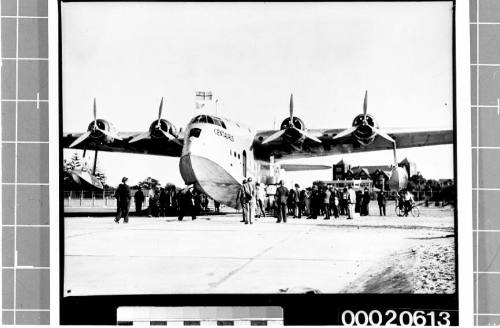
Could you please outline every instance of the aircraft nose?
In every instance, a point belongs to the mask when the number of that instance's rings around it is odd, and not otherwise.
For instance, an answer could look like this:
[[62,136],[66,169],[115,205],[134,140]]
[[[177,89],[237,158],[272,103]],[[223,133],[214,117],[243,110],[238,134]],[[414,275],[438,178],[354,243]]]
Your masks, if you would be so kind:
[[201,189],[212,198],[222,203],[235,208],[237,207],[236,197],[239,189],[239,183],[220,165],[215,161],[208,158],[190,153],[181,157],[179,163],[179,167],[182,177],[186,184],[194,184]]
[[202,132],[200,128],[191,128],[186,130],[186,136],[184,140],[184,144],[182,154],[182,156],[191,155],[201,155],[206,147],[205,142],[200,136]]
[[194,184],[197,180],[196,181],[196,176],[194,172],[192,160],[191,155],[190,153],[187,153],[180,158],[179,165],[179,169],[182,177],[186,184]]

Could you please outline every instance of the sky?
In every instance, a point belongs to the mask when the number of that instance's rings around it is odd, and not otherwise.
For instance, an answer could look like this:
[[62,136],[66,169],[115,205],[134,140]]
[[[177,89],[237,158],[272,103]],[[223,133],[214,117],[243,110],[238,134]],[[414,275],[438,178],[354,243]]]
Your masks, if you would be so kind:
[[[145,131],[156,117],[161,96],[165,98],[163,117],[183,128],[196,112],[194,108],[194,91],[212,91],[218,100],[218,114],[243,122],[257,130],[273,129],[287,116],[290,93],[294,94],[294,114],[304,119],[307,128],[347,128],[362,110],[364,92],[368,89],[368,112],[375,116],[381,128],[452,129],[452,2],[374,3],[145,3],[90,3],[66,2],[62,4],[63,86],[63,132],[83,132],[92,119],[92,101],[96,96],[98,117],[111,121],[118,131]],[[123,176],[128,176],[131,184],[150,176],[182,185],[177,158],[99,152],[99,163],[111,185],[118,184]],[[398,150],[398,159],[406,157],[417,162],[417,169],[427,178],[448,178],[453,176],[452,145]],[[379,165],[392,163],[392,150],[368,153],[298,160],[292,163],[333,164],[344,158],[354,165]],[[331,170],[292,174],[300,182],[331,178]],[[65,150],[65,155],[72,154],[75,150]]]

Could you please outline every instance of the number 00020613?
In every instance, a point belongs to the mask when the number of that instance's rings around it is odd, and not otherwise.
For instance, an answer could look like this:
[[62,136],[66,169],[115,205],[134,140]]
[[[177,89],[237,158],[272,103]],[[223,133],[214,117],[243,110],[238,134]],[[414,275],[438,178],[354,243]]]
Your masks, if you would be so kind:
[[378,310],[364,311],[354,311],[347,310],[342,312],[341,321],[343,325],[352,326],[381,325],[424,326],[450,326],[450,313],[445,311],[425,311],[421,310],[413,311],[402,311],[398,313],[394,310],[389,310],[382,312]]

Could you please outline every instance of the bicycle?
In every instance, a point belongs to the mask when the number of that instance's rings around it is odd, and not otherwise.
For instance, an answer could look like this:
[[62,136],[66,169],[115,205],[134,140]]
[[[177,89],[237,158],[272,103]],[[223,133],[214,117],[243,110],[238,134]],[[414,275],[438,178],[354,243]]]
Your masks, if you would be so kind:
[[[412,203],[411,208],[408,212],[408,214],[411,213],[413,217],[418,217],[420,216],[420,212],[418,206],[414,203]],[[399,205],[396,205],[395,210],[397,216],[404,216],[404,208],[402,211],[399,207]]]

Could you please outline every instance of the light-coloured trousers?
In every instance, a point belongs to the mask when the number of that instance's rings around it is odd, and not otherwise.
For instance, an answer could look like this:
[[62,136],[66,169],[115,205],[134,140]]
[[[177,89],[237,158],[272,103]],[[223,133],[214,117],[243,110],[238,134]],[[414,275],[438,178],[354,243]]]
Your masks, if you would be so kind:
[[347,215],[348,213],[348,218],[353,219],[354,217],[355,208],[355,204],[350,203],[347,208],[348,212]]
[[243,210],[245,222],[251,223],[253,221],[255,213],[255,204],[254,202],[244,203],[244,210]]

